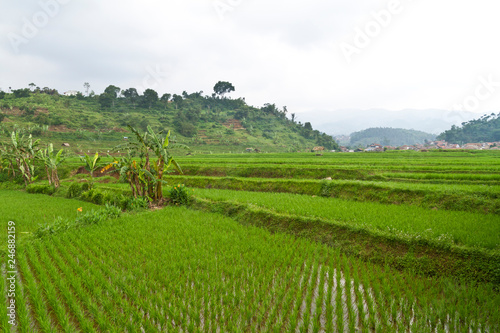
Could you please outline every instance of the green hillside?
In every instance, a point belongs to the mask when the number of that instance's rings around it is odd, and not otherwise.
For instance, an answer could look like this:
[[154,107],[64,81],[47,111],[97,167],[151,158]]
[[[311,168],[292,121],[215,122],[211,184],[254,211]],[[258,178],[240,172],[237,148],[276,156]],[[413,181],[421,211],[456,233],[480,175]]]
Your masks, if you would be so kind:
[[193,151],[238,152],[251,148],[261,151],[307,151],[316,146],[323,146],[327,149],[337,149],[338,145],[332,137],[313,129],[310,123],[301,123],[288,118],[286,107],[280,109],[274,104],[267,104],[259,108],[248,105],[243,98],[233,99],[225,97],[226,93],[235,89],[229,82],[219,82],[214,88],[214,93],[210,96],[202,96],[203,92],[159,95],[155,90],[148,89],[141,95],[133,88],[123,90],[111,85],[100,95],[90,94],[86,96],[79,93],[74,96],[65,96],[50,88],[17,89],[10,93],[0,92],[0,126],[1,140],[5,140],[14,128],[24,128],[35,137],[40,137],[55,144],[69,143],[72,150],[77,151],[88,149],[110,149],[123,142],[129,134],[127,128],[128,123],[141,130],[145,130],[149,124],[154,130],[171,130],[176,142],[188,145]]
[[378,128],[370,128],[360,131],[351,134],[350,142],[350,146],[355,147],[361,146],[364,147],[374,143],[381,144],[385,146],[399,146],[406,145],[423,144],[426,140],[431,141],[435,140],[435,135],[421,131],[395,128],[385,128],[382,127]]
[[452,128],[440,134],[438,138],[447,142],[460,144],[476,142],[491,142],[500,141],[500,113],[496,114],[493,113],[489,115],[484,115],[479,119],[472,120],[468,122],[464,122],[461,127],[457,126],[452,126]]

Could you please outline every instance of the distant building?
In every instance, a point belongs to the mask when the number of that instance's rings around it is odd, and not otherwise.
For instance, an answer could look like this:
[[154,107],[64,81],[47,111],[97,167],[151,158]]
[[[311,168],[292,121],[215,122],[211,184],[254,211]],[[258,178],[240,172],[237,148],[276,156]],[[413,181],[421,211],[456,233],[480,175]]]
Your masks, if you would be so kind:
[[79,92],[74,90],[71,90],[64,92],[64,96],[77,96]]
[[382,145],[375,143],[372,144],[364,150],[367,151],[371,151],[382,152],[384,150]]
[[468,143],[463,146],[463,149],[470,150],[478,150],[483,148],[483,145],[480,143]]

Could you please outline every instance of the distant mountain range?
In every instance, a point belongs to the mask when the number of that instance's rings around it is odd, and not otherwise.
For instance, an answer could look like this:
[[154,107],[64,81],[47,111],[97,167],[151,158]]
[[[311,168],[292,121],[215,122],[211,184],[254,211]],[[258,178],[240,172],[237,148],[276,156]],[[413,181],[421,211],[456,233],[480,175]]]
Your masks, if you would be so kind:
[[310,121],[314,128],[331,135],[347,135],[351,133],[369,128],[378,127],[386,127],[410,129],[426,132],[426,133],[439,134],[451,128],[452,125],[459,125],[464,122],[479,118],[482,114],[464,111],[454,111],[434,109],[419,110],[409,109],[398,111],[393,111],[382,109],[359,110],[353,109],[346,109],[334,111],[319,111],[319,110],[298,114],[298,120],[303,122]]

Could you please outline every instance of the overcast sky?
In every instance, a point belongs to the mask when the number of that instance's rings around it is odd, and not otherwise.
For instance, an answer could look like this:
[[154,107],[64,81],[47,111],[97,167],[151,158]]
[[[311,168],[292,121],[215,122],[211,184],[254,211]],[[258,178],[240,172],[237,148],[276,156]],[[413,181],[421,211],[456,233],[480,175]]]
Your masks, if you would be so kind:
[[498,3],[494,0],[336,0],[282,1],[246,0],[128,0],[116,1],[38,0],[9,1],[3,0],[0,14],[0,89],[27,87],[32,82],[41,87],[49,86],[63,92],[69,90],[84,91],[83,82],[89,82],[92,90],[99,94],[111,83],[121,88],[154,89],[160,94],[202,91],[208,95],[212,93],[214,84],[219,80],[230,81],[237,88],[232,97],[245,97],[248,103],[255,106],[272,103],[298,113],[314,110],[332,111],[343,109],[461,109],[478,112],[500,112],[500,57]]

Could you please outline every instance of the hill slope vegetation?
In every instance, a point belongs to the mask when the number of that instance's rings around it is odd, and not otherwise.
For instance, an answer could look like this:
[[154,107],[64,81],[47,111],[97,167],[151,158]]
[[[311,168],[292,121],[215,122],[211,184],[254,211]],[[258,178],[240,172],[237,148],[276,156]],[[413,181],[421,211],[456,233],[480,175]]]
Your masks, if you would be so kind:
[[366,146],[374,143],[381,144],[385,146],[399,146],[406,145],[423,144],[426,140],[431,141],[435,139],[434,135],[420,131],[397,128],[392,128],[381,127],[377,128],[371,128],[351,134],[350,145],[354,147],[359,146]]
[[457,143],[459,144],[475,142],[485,142],[500,141],[500,113],[496,114],[492,113],[489,115],[485,115],[478,119],[472,120],[468,122],[464,122],[461,127],[456,126],[452,126],[452,128],[440,134],[438,138],[451,143]]
[[80,93],[70,96],[60,95],[56,90],[47,88],[22,89],[0,94],[0,129],[4,136],[17,127],[25,128],[36,137],[44,136],[51,137],[51,141],[79,144],[84,148],[108,148],[123,141],[129,124],[143,131],[148,125],[157,131],[164,130],[172,130],[176,141],[202,150],[241,151],[249,147],[261,150],[278,151],[294,151],[311,149],[315,146],[323,146],[327,149],[337,149],[338,145],[332,137],[313,129],[310,123],[296,122],[293,113],[288,119],[286,106],[280,109],[274,104],[269,103],[259,108],[248,105],[244,98],[232,99],[224,95],[235,89],[229,82],[219,82],[214,88],[214,93],[210,96],[203,96],[203,92],[175,94],[163,94],[160,98],[156,91],[147,88],[141,96],[134,87],[123,90],[110,84],[101,95],[90,94],[86,96]]

